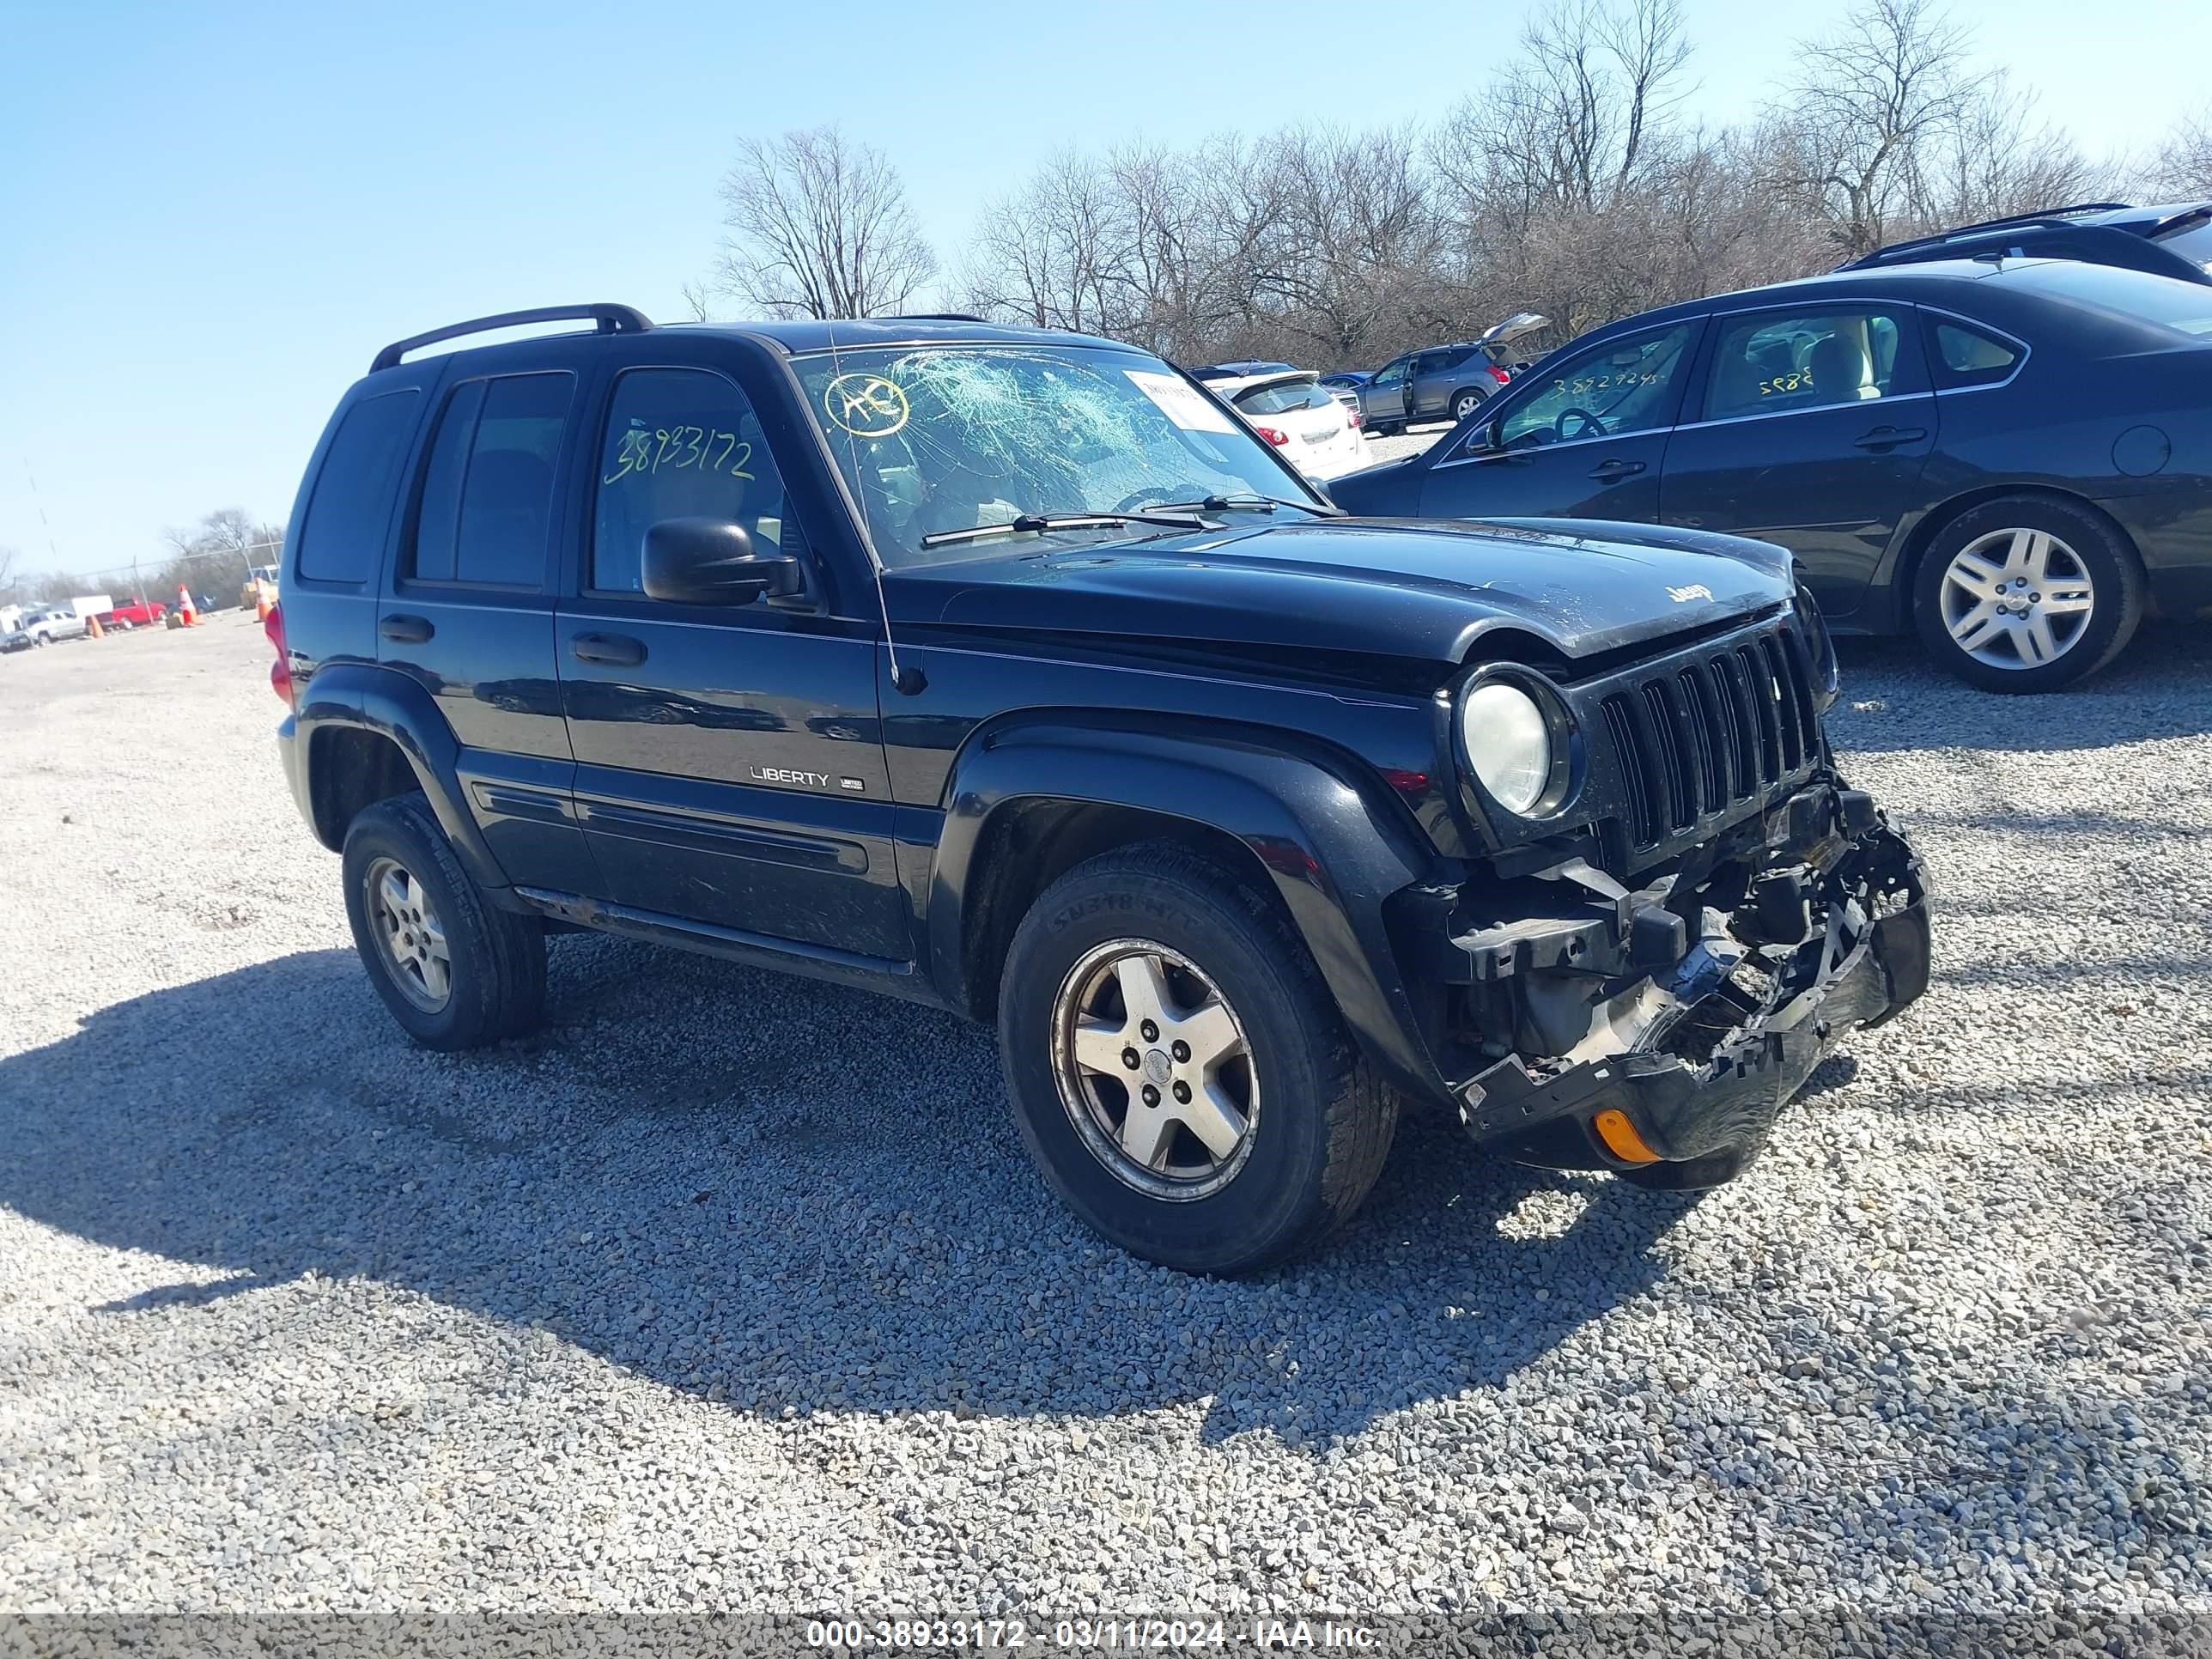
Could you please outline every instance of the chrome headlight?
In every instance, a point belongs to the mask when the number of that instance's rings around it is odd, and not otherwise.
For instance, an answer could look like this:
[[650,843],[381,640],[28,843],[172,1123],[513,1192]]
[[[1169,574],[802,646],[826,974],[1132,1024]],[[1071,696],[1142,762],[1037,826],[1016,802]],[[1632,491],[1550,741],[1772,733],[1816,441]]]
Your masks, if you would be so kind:
[[1540,702],[1537,693],[1513,679],[1498,678],[1478,681],[1462,697],[1457,714],[1463,758],[1483,790],[1501,807],[1520,816],[1531,816],[1553,804],[1565,771],[1565,735],[1559,714]]

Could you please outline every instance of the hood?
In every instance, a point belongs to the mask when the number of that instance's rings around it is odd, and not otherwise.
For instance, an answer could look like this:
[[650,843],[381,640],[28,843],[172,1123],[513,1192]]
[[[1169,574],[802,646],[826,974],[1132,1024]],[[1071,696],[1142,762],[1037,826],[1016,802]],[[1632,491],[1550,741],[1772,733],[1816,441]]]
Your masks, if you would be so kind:
[[895,620],[905,625],[1225,642],[1273,648],[1313,648],[1448,663],[1462,662],[1486,633],[1506,628],[1533,636],[1571,659],[1724,622],[1786,601],[1792,588],[1788,555],[1770,544],[1700,532],[1571,520],[1437,521],[1334,519],[1247,527],[900,569],[885,574],[885,598]]

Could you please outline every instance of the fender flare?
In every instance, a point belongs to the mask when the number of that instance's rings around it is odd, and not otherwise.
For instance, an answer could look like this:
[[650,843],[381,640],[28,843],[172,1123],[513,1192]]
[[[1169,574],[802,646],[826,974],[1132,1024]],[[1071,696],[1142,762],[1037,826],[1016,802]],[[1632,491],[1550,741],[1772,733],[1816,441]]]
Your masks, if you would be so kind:
[[978,1008],[963,953],[968,923],[990,873],[976,866],[995,818],[1019,804],[1044,800],[1140,810],[1228,836],[1243,845],[1267,873],[1363,1051],[1398,1088],[1435,1096],[1443,1086],[1398,962],[1384,914],[1385,899],[1431,877],[1436,864],[1403,806],[1357,768],[1322,746],[1236,726],[1162,732],[1057,718],[996,729],[969,740],[947,781],[944,820],[931,875],[924,928],[930,975],[954,1007]]
[[319,840],[332,851],[337,851],[314,809],[316,797],[313,758],[316,736],[328,728],[363,730],[389,738],[405,757],[436,819],[469,874],[479,887],[501,890],[510,885],[469,811],[459,773],[461,747],[432,697],[419,683],[394,670],[371,664],[345,662],[325,665],[305,682],[295,715],[295,763],[300,770],[295,790]]

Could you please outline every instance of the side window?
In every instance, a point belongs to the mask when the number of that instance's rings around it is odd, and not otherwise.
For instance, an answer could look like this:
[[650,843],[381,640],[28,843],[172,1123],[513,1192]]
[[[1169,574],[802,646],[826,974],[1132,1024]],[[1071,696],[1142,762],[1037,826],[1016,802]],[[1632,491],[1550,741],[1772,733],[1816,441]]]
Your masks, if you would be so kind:
[[1928,326],[1931,359],[1939,386],[1952,388],[1994,384],[2007,380],[2021,358],[2018,349],[1987,333],[1955,320],[1923,315]]
[[1408,360],[1401,358],[1388,364],[1376,373],[1370,384],[1380,387],[1395,386],[1403,381]]
[[430,446],[406,574],[416,580],[535,588],[544,586],[552,517],[554,482],[574,390],[574,376],[561,371],[464,381],[451,392]]
[[329,447],[297,535],[296,574],[309,580],[361,582],[374,579],[417,408],[417,391],[410,387],[363,398],[348,410]]
[[1705,412],[1706,420],[1873,401],[1900,389],[1895,379],[1901,330],[1899,313],[1840,307],[1793,315],[1767,312],[1722,319]]
[[706,517],[740,523],[762,550],[797,549],[796,530],[787,524],[783,483],[753,408],[738,386],[717,372],[687,368],[641,368],[627,371],[617,380],[599,450],[590,586],[597,591],[641,592],[642,538],[651,525],[672,517]]
[[[1589,437],[1607,436],[1658,428],[1668,421],[1696,325],[1686,323],[1644,334],[1625,337],[1564,361],[1503,418],[1499,439],[1504,447],[1524,448]],[[1479,441],[1481,429],[1478,422],[1470,441]]]

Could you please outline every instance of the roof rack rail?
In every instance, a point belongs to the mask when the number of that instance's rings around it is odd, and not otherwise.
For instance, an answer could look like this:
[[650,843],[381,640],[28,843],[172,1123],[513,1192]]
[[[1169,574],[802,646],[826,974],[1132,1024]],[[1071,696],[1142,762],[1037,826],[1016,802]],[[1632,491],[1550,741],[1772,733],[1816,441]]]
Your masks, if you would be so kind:
[[888,313],[864,319],[882,321],[898,320],[920,320],[984,323],[988,319],[971,313],[946,312],[921,313]]
[[398,365],[408,352],[432,344],[476,333],[542,322],[566,320],[595,319],[600,334],[635,333],[651,331],[654,325],[642,313],[629,306],[609,303],[586,304],[533,308],[477,318],[405,338],[385,346],[376,356],[370,368],[373,373]]

